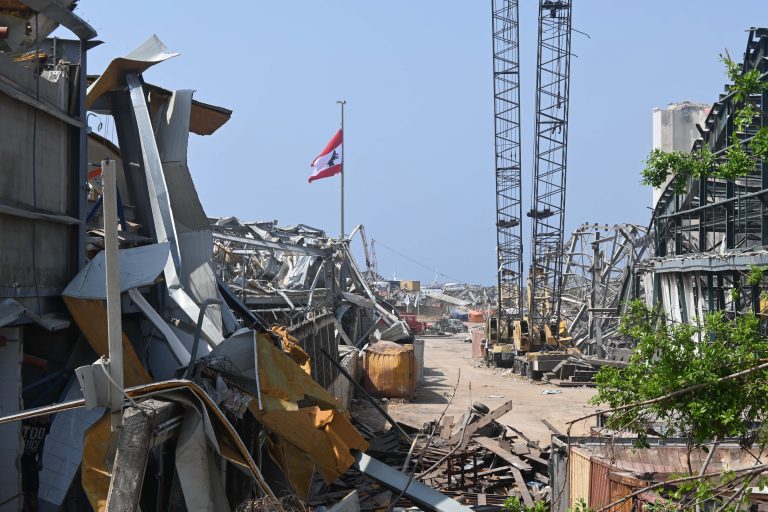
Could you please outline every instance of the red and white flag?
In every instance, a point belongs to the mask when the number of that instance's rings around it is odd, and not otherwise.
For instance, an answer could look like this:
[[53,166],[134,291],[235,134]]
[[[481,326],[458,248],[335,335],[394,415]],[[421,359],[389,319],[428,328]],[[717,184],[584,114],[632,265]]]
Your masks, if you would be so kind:
[[343,147],[343,135],[340,129],[334,136],[319,156],[315,158],[311,165],[313,173],[308,180],[310,183],[315,180],[333,176],[343,171],[343,157],[342,153]]

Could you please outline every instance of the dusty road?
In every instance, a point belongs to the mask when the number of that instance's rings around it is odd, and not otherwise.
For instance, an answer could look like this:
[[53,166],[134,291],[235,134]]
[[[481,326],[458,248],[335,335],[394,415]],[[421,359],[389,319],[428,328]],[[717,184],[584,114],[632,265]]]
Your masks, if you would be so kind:
[[[586,402],[594,395],[594,389],[584,387],[572,388],[560,388],[547,384],[533,382],[508,372],[480,366],[471,356],[471,345],[462,341],[467,337],[466,333],[445,337],[425,337],[425,383],[418,390],[413,402],[391,402],[388,408],[390,414],[397,420],[419,427],[425,422],[438,418],[448,402],[460,372],[461,376],[456,395],[446,414],[453,415],[456,422],[473,401],[481,401],[492,409],[511,399],[513,403],[513,410],[501,418],[499,422],[512,426],[543,445],[549,444],[551,432],[540,420],[545,418],[564,433],[566,427],[565,422],[596,410]],[[575,436],[585,434],[594,423],[594,419],[575,426],[572,432]],[[558,394],[541,394],[547,390],[552,390]]]

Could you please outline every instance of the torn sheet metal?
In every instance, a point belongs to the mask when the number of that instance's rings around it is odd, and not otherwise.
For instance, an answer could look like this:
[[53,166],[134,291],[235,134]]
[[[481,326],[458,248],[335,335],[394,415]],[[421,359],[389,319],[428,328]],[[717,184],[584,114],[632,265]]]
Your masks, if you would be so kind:
[[203,419],[196,409],[188,409],[185,413],[175,452],[175,465],[187,508],[189,510],[212,512],[231,510],[228,502],[225,488],[221,476],[221,468],[208,442],[203,424]]
[[[338,401],[308,375],[291,357],[276,347],[269,335],[258,334],[255,339],[255,344],[246,337],[231,337],[213,349],[210,356],[204,362],[207,367],[216,371],[249,393],[258,392],[261,400],[253,400],[248,407],[251,412],[269,431],[295,446],[309,457],[325,481],[330,483],[346,471],[354,461],[350,453],[351,449],[367,450],[367,443],[351,424],[345,415],[338,410]],[[237,369],[226,361],[238,361]]]
[[[189,134],[189,121],[191,113],[193,90],[179,90],[163,101],[153,118],[156,140],[168,194],[180,257],[177,273],[183,288],[199,305],[209,299],[218,299],[218,286],[214,272],[212,257],[213,251],[212,230],[198,195],[187,164],[187,153]],[[210,305],[205,312],[206,317],[215,325],[219,332],[223,331],[219,305]]]
[[[75,322],[82,333],[91,346],[98,355],[107,355],[109,351],[107,340],[107,324],[106,301],[97,299],[83,299],[64,295],[62,297]],[[142,364],[131,342],[124,332],[122,338],[124,369],[124,381],[126,386],[134,386],[151,382],[152,378]]]
[[292,359],[309,375],[311,375],[311,362],[309,356],[301,347],[298,340],[295,337],[288,333],[288,329],[283,326],[272,326],[271,329],[281,340],[282,350]]
[[410,336],[410,332],[404,322],[399,320],[394,323],[388,328],[381,332],[378,336],[379,339],[383,341],[390,341],[394,342],[406,339]]
[[[195,433],[189,437],[191,444],[186,445],[190,454],[197,454],[189,461],[184,461],[183,471],[194,471],[188,466],[200,460],[200,453],[192,449],[199,444],[201,434],[207,441],[208,449],[232,462],[239,468],[246,471],[252,476],[263,493],[277,500],[275,495],[266,483],[257,465],[235,429],[217,405],[203,389],[193,382],[181,380],[170,380],[126,389],[126,393],[134,400],[150,397],[178,403],[195,413],[200,420],[189,427]],[[108,415],[106,415],[90,428],[86,435],[86,442],[90,448],[84,452],[83,467],[92,468],[83,472],[83,487],[94,511],[102,512],[105,506],[110,476],[109,466],[106,462],[110,436]],[[26,413],[23,417],[32,417],[60,410],[69,410],[84,406],[83,399]],[[219,498],[214,498],[211,503],[194,498],[194,503],[187,502],[188,510],[229,510],[229,508],[205,508],[220,502]],[[219,478],[220,472],[213,470],[208,472],[209,478]],[[0,419],[0,423],[20,419],[16,417]],[[190,496],[198,496],[192,489]],[[218,484],[208,482],[212,487]]]
[[190,360],[190,352],[191,348],[187,348],[176,335],[172,329],[152,307],[138,290],[132,289],[128,291],[128,295],[134,303],[145,315],[152,324],[162,335],[168,344],[179,366],[185,366],[189,364]]
[[469,512],[473,510],[465,506],[420,482],[416,479],[410,479],[408,475],[361,452],[356,452],[354,468],[377,480],[387,487],[396,492],[401,492],[405,489],[404,495],[428,510],[438,512]]
[[128,73],[141,73],[154,65],[179,55],[178,53],[169,52],[167,48],[156,35],[152,36],[125,57],[112,60],[104,72],[88,89],[86,99],[86,105],[89,110],[93,110],[95,102],[103,95],[109,91],[116,89],[124,85],[123,76]]
[[[170,243],[171,257],[166,264],[164,271],[169,295],[191,322],[196,322],[200,308],[184,288],[179,276],[182,260],[176,226],[174,222],[170,197],[159,151],[152,125],[141,82],[136,75],[130,74],[125,77],[128,84],[134,116],[137,124],[142,150],[144,168],[157,241]],[[219,344],[223,339],[221,329],[209,320],[208,316],[203,318],[203,337],[211,344]]]
[[[130,289],[152,284],[162,272],[168,260],[169,254],[169,243],[160,243],[119,250],[120,282],[120,293],[124,292]],[[83,299],[106,299],[106,280],[105,253],[102,251],[95,255],[65,288],[62,295]]]
[[61,318],[53,314],[38,315],[14,299],[7,298],[0,301],[0,327],[8,326],[14,324],[19,324],[34,323],[49,331],[57,331],[69,327],[70,323],[69,319]]
[[343,291],[341,293],[344,298],[345,299],[359,307],[366,308],[375,308],[375,302],[359,295]]

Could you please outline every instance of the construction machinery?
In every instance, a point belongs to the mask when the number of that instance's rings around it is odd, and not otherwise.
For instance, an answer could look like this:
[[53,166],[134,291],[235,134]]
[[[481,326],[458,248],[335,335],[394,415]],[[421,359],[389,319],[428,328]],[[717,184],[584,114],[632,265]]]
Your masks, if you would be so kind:
[[520,160],[518,2],[510,0],[492,0],[494,68],[494,97],[497,198],[497,231],[499,298],[498,316],[488,319],[486,326],[487,357],[498,366],[510,366],[535,378],[552,369],[574,353],[565,324],[560,317],[560,297],[562,286],[563,244],[565,205],[571,33],[571,0],[540,0],[538,18],[534,168],[532,207],[527,215],[531,220],[531,264],[527,281],[527,299],[523,308],[522,293],[521,179]]

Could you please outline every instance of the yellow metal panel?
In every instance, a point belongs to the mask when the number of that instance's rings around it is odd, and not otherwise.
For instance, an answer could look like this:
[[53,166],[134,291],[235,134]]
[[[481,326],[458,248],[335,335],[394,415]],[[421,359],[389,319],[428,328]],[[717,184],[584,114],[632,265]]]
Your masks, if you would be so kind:
[[581,452],[577,447],[571,447],[569,452],[568,465],[569,495],[569,507],[575,507],[581,498],[589,506],[590,490],[590,480],[591,466],[589,454]]

